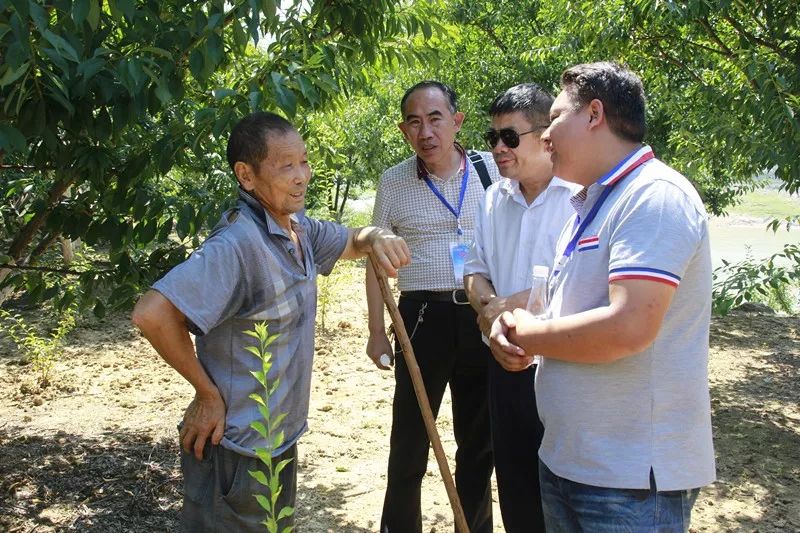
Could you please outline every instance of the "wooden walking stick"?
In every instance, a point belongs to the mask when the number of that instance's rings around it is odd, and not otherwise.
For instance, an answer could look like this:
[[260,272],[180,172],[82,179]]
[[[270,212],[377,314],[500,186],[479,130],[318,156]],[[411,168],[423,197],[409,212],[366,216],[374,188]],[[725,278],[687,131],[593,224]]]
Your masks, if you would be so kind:
[[372,254],[369,255],[370,260],[377,279],[386,306],[394,326],[395,335],[400,344],[410,375],[424,422],[454,514],[454,521],[457,533],[469,533],[469,529],[438,433],[419,367],[416,360],[410,340],[384,271]]

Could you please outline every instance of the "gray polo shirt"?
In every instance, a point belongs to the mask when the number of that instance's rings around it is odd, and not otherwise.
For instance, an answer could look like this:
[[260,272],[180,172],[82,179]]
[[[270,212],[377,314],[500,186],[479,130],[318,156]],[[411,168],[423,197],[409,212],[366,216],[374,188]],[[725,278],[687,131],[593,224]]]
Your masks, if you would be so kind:
[[253,328],[255,323],[266,321],[270,334],[280,334],[269,348],[272,354],[272,367],[268,376],[270,382],[280,378],[280,385],[272,395],[269,407],[273,416],[283,412],[287,415],[280,427],[285,436],[284,445],[273,453],[278,455],[297,441],[307,427],[313,354],[317,288],[316,275],[329,273],[345,248],[348,230],[338,224],[311,219],[302,215],[293,217],[292,225],[299,237],[304,259],[301,265],[288,233],[246,192],[240,190],[240,198],[235,208],[227,212],[205,242],[184,262],[174,268],[152,286],[176,306],[188,319],[190,328],[196,335],[196,347],[199,360],[220,391],[227,408],[223,447],[253,457],[253,448],[266,446],[266,442],[249,426],[250,422],[261,419],[256,402],[249,398],[250,393],[261,393],[261,386],[249,372],[260,369],[261,362],[244,348],[255,344],[255,339],[242,333]]
[[[545,358],[536,375],[536,396],[545,431],[539,455],[548,468],[561,477],[593,486],[639,489],[648,489],[651,466],[659,490],[680,490],[703,486],[715,480],[707,369],[711,295],[711,265],[707,217],[702,202],[690,182],[655,158],[636,169],[615,187],[584,234],[555,282],[550,310],[555,318],[609,305],[609,283],[620,279],[645,279],[677,287],[654,344],[639,353],[608,364],[580,364]],[[605,186],[596,183],[590,186],[578,213],[584,218]],[[556,250],[561,253],[572,234],[573,223],[568,223]]]

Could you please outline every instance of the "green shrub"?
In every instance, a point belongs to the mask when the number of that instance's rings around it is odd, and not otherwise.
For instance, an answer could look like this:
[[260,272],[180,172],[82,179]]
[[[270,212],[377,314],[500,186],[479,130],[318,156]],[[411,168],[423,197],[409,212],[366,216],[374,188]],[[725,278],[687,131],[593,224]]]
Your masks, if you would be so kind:
[[766,260],[754,260],[749,249],[745,259],[734,264],[723,260],[724,265],[714,270],[712,293],[713,298],[712,313],[724,316],[733,308],[745,302],[760,302],[787,313],[796,313],[798,305],[796,293],[800,284],[800,246],[788,243],[781,252],[774,254]]
[[269,495],[253,494],[266,513],[266,519],[262,522],[270,533],[290,533],[293,529],[293,525],[279,529],[279,523],[283,518],[292,516],[295,509],[289,506],[277,509],[277,501],[282,489],[278,475],[290,463],[290,459],[275,463],[272,454],[283,444],[285,437],[283,431],[278,431],[282,420],[286,417],[285,413],[274,414],[270,412],[269,399],[279,386],[280,378],[270,383],[268,379],[269,372],[272,366],[271,352],[266,349],[279,335],[269,335],[266,322],[255,324],[254,330],[244,332],[258,341],[256,345],[245,348],[261,361],[261,370],[250,372],[261,385],[263,390],[263,394],[251,393],[250,398],[257,403],[262,419],[251,422],[250,427],[257,431],[266,441],[266,446],[255,449],[256,456],[264,464],[266,471],[256,469],[248,473],[268,490]]
[[41,334],[21,314],[13,314],[6,310],[0,308],[0,321],[5,325],[4,330],[6,334],[17,346],[21,352],[25,361],[32,365],[39,387],[44,388],[50,384],[53,369],[60,353],[65,336],[75,327],[77,313],[74,307],[67,307],[61,314],[54,329],[47,334]]

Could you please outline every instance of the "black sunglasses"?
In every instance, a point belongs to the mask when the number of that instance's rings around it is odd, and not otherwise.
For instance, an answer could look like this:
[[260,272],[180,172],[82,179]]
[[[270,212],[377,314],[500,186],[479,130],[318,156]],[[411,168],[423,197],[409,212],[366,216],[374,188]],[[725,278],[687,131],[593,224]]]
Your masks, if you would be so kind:
[[513,128],[505,128],[498,130],[490,129],[485,132],[483,136],[484,139],[491,148],[495,148],[500,139],[509,148],[517,148],[519,145],[521,136],[546,129],[546,125],[545,127],[540,127],[521,133],[517,133]]

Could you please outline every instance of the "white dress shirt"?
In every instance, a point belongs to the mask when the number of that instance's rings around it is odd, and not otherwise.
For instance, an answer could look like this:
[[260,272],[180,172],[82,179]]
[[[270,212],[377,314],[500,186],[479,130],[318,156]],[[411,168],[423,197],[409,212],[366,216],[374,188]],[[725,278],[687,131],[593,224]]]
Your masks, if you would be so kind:
[[489,187],[480,202],[475,220],[475,239],[465,266],[465,274],[481,274],[491,282],[498,296],[507,296],[530,287],[533,265],[545,265],[552,270],[556,251],[556,246],[563,227],[575,212],[569,201],[582,187],[554,177],[545,190],[540,193],[529,206],[516,180],[505,178]]

